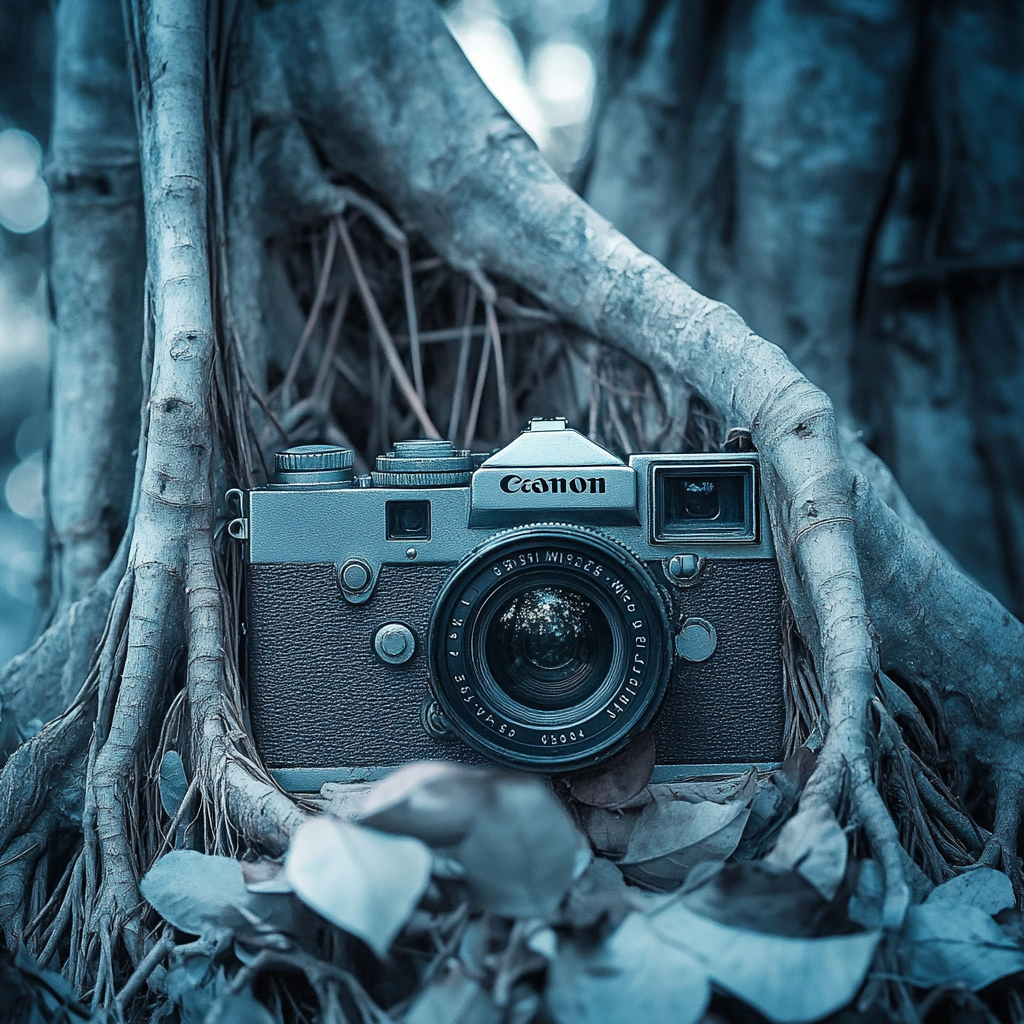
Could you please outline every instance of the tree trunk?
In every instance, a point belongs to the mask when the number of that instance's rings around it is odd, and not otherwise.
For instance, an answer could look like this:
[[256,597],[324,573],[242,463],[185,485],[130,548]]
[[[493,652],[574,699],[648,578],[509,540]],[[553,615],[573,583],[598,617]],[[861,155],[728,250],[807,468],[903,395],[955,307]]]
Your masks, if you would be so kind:
[[879,3],[869,13],[848,4],[807,7],[781,0],[721,4],[677,1],[614,5],[608,92],[583,180],[587,201],[645,250],[695,287],[732,305],[758,332],[782,346],[797,366],[830,395],[841,422],[861,429],[941,541],[971,573],[1021,617],[1021,479],[1020,283],[1024,238],[1024,155],[1018,127],[1024,104],[1024,17],[1017,5]]

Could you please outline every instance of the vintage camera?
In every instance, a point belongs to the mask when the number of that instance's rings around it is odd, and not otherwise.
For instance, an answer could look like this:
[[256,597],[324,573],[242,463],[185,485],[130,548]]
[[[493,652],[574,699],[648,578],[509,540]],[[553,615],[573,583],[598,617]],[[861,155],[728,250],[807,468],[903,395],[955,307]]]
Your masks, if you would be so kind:
[[354,478],[351,450],[307,445],[277,454],[275,482],[239,496],[244,510],[228,531],[246,542],[247,609],[245,623],[249,712],[253,737],[268,767],[286,790],[317,790],[324,782],[370,780],[410,760],[439,758],[563,775],[601,763],[649,727],[658,750],[655,781],[736,770],[737,765],[775,766],[782,757],[784,718],[780,624],[780,580],[759,482],[758,455],[750,450],[696,455],[640,454],[623,461],[557,419],[535,419],[513,442],[485,459],[432,439],[401,442],[378,460],[372,477]]

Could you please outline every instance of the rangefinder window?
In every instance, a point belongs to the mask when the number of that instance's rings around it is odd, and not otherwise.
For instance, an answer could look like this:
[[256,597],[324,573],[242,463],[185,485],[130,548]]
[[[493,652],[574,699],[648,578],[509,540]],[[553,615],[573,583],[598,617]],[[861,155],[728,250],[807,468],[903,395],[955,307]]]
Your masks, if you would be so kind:
[[699,538],[731,540],[756,538],[754,466],[749,465],[728,467],[655,467],[655,501],[654,532],[655,540],[666,541]]
[[430,501],[386,501],[387,540],[430,540]]

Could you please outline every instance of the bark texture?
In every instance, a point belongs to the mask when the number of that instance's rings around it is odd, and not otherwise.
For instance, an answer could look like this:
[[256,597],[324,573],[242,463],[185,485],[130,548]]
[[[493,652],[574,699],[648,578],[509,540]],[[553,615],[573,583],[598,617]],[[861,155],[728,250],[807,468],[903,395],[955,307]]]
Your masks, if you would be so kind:
[[[611,6],[609,82],[592,152],[581,178],[587,200],[649,254],[698,289],[733,306],[757,332],[782,346],[798,367],[830,395],[840,420],[864,430],[867,443],[885,459],[913,503],[961,563],[1020,617],[1020,433],[1020,272],[1024,243],[1024,145],[1019,128],[1024,104],[1024,19],[1018,6],[964,1],[934,5],[893,2],[809,6],[782,0],[729,3],[674,0]],[[948,501],[953,492],[972,495],[969,501]]]

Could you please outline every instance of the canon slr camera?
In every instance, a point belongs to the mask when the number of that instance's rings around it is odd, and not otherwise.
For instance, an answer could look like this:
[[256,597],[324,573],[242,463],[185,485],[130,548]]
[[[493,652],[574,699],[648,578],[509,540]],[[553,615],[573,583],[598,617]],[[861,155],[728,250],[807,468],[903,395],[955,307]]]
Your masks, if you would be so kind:
[[563,775],[601,763],[649,728],[657,751],[656,781],[737,770],[740,765],[776,766],[782,756],[784,720],[780,624],[780,582],[760,486],[758,455],[750,450],[694,455],[640,454],[623,461],[557,419],[535,419],[513,442],[485,459],[434,439],[397,442],[369,477],[354,477],[352,450],[308,445],[278,453],[274,482],[237,496],[243,509],[228,531],[246,545],[247,608],[244,623],[250,724],[259,752],[284,789],[311,791],[330,781],[372,780],[413,759],[445,759]]

